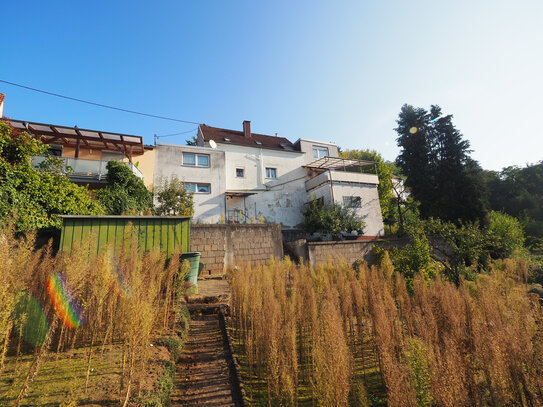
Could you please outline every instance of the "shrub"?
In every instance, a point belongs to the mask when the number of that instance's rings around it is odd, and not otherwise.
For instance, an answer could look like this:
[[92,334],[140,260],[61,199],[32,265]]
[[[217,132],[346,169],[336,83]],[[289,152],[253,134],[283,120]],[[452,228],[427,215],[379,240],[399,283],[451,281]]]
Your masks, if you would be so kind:
[[182,182],[176,178],[172,178],[170,179],[164,179],[157,188],[155,192],[155,196],[157,203],[154,211],[156,215],[165,216],[163,215],[177,216],[193,216],[193,194],[185,189]]
[[365,226],[364,220],[351,209],[336,203],[324,205],[321,200],[316,199],[308,203],[308,207],[304,214],[303,226],[307,233],[316,233],[314,232],[328,233],[335,235],[342,231],[355,231],[362,232]]
[[152,205],[152,194],[145,186],[142,179],[136,176],[132,171],[125,163],[116,161],[109,161],[107,165],[107,186],[95,193],[109,215],[140,214],[145,213],[151,209]]
[[504,213],[492,211],[489,215],[489,222],[488,229],[490,254],[495,258],[504,258],[510,256],[514,251],[522,249],[524,245],[524,234],[523,229],[518,219]]
[[424,278],[426,282],[435,277],[442,268],[441,264],[432,258],[429,242],[422,228],[412,228],[408,231],[410,242],[401,248],[394,248],[391,252],[391,256],[395,269],[403,275],[407,283],[408,289],[412,291],[413,285],[413,280],[415,273],[419,272]]
[[172,361],[175,363],[179,358],[181,354],[184,343],[184,339],[176,336],[168,336],[160,338],[156,341],[156,345],[161,346],[165,346],[170,352]]

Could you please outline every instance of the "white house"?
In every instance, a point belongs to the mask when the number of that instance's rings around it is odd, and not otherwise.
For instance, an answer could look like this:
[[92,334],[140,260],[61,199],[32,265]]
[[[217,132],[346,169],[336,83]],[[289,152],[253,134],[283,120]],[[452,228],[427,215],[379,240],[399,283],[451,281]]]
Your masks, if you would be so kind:
[[[300,228],[303,218],[303,209],[308,201],[315,198],[322,198],[327,203],[332,201],[352,207],[366,221],[366,228],[364,232],[365,236],[381,236],[384,231],[377,191],[378,179],[377,175],[357,172],[362,166],[373,166],[373,163],[339,158],[337,144],[305,139],[300,139],[293,144],[287,138],[252,133],[250,121],[243,121],[243,131],[231,130],[202,125],[198,128],[197,143],[205,151],[223,152],[224,156],[223,178],[212,176],[210,181],[209,202],[221,201],[221,207],[211,213],[223,210],[228,221],[244,222],[263,216],[267,221],[281,223],[284,229]],[[194,217],[203,221],[211,221],[201,210],[197,209]],[[221,160],[212,160],[209,171],[216,173],[213,167],[220,165]],[[224,190],[224,203],[216,196]],[[161,164],[161,160],[157,160],[157,169]],[[157,145],[159,157],[161,145]],[[218,185],[224,181],[224,185]]]

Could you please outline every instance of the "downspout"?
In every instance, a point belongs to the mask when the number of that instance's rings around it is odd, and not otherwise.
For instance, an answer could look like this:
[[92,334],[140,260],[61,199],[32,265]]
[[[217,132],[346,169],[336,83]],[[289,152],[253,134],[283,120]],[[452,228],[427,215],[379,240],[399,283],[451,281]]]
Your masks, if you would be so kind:
[[330,183],[331,191],[331,195],[333,205],[335,203],[333,187],[332,173],[330,168],[328,169],[329,173]]
[[261,173],[261,185],[264,186],[265,182],[265,170],[263,161],[262,148],[259,148],[259,157]]

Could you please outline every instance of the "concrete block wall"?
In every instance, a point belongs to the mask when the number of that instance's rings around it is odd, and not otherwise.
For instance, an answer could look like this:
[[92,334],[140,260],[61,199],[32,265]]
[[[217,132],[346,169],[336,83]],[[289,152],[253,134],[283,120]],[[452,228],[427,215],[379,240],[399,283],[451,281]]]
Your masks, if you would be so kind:
[[281,232],[281,225],[277,224],[191,224],[191,251],[201,252],[201,261],[204,265],[202,275],[221,274],[234,267],[249,264],[256,266],[264,263],[272,257],[280,260],[283,255]]
[[394,247],[401,247],[408,242],[404,239],[390,239],[386,240],[377,239],[373,240],[336,241],[322,242],[307,242],[308,250],[309,264],[314,267],[319,264],[327,263],[329,258],[334,262],[345,261],[349,264],[353,264],[358,259],[363,259],[370,263],[376,262],[372,250],[374,245],[386,249],[390,249]]

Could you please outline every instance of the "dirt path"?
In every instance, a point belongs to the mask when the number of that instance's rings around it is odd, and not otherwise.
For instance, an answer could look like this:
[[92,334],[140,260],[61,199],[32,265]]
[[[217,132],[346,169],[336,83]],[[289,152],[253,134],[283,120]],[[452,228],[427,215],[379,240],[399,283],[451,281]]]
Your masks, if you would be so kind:
[[193,315],[190,326],[188,340],[183,354],[178,364],[176,387],[172,394],[172,406],[237,406],[233,393],[227,356],[217,314],[211,315]]

